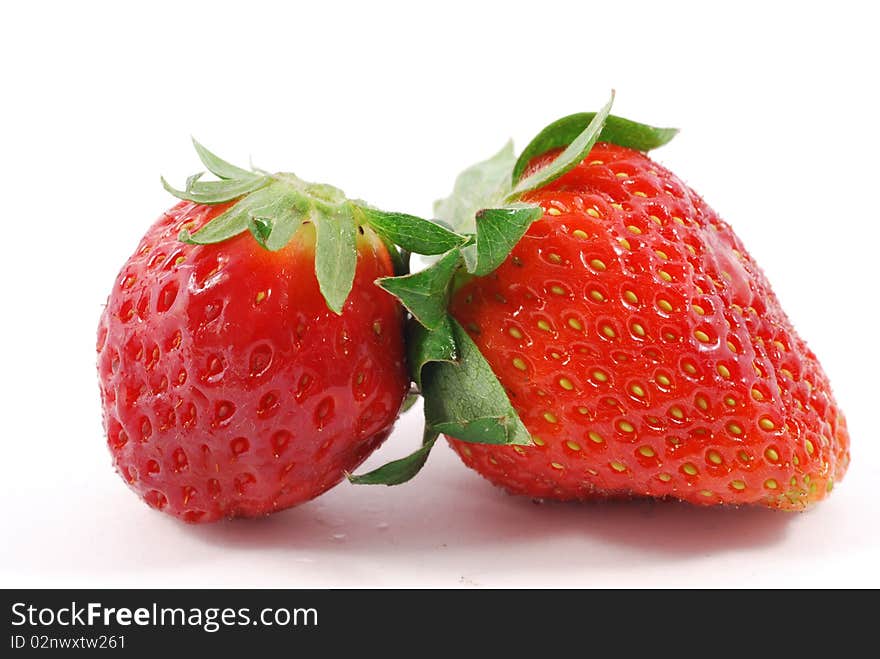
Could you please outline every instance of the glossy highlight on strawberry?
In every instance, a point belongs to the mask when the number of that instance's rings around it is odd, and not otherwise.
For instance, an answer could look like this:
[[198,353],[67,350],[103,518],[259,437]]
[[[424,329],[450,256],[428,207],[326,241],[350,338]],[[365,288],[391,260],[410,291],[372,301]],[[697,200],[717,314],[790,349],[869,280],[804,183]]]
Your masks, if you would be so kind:
[[[689,187],[642,152],[600,141],[580,164],[555,180],[522,196],[522,202],[539,204],[543,212],[494,273],[469,279],[454,292],[449,310],[485,356],[532,437],[535,446],[498,446],[450,440],[466,464],[513,493],[559,499],[587,499],[627,496],[671,497],[699,504],[758,504],[795,511],[823,498],[844,475],[849,461],[849,435],[826,376],[814,355],[792,327],[764,275],[730,227]],[[556,148],[531,161],[526,176],[547,166],[560,152]]]

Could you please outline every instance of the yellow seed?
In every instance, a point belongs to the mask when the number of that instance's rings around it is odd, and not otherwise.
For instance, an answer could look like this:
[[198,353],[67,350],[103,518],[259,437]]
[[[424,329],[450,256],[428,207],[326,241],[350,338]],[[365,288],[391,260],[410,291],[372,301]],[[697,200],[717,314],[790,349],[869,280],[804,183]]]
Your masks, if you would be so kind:
[[638,298],[634,292],[628,290],[624,292],[624,298],[631,304],[636,304],[639,302]]
[[736,423],[732,422],[728,424],[727,428],[730,433],[738,436],[742,434],[743,431],[741,426]]
[[774,340],[773,343],[778,349],[784,352],[788,351],[787,350],[785,346],[782,342],[778,340]]
[[584,407],[578,407],[578,412],[583,415],[587,415],[589,412],[588,408]]
[[719,465],[723,463],[722,456],[716,451],[710,451],[707,456],[707,458],[712,464]]
[[661,259],[664,260],[668,260],[668,257],[669,258],[667,254],[661,250],[655,250],[655,254]]
[[774,422],[770,419],[766,417],[764,417],[759,420],[759,425],[762,429],[767,430],[774,430],[775,426]]
[[691,375],[696,375],[697,371],[696,367],[690,362],[685,362],[682,366],[683,370],[687,373]]
[[694,312],[701,316],[705,315],[705,311],[702,306],[693,303],[692,308]]
[[629,175],[624,172],[618,172],[614,175],[619,178],[627,178],[628,176]]
[[561,464],[557,462],[551,462],[551,466],[555,469],[559,470],[563,470],[564,466]]
[[602,260],[598,259],[592,259],[590,262],[591,267],[599,271],[606,271],[606,264]]
[[714,496],[714,494],[712,491],[705,489],[701,490],[700,489],[700,494],[705,497],[709,498]]
[[672,216],[672,221],[682,226],[685,226],[685,221],[681,218],[676,216]]
[[630,225],[626,227],[630,232],[636,235],[640,235],[642,234],[642,230],[638,227],[634,225]]
[[583,326],[580,321],[573,317],[569,318],[567,322],[569,326],[578,331],[583,331]]
[[560,255],[555,253],[548,253],[547,255],[547,259],[551,262],[555,264],[559,264],[563,261]]
[[586,211],[589,216],[596,218],[599,218],[600,216],[599,212],[593,208],[590,208]]
[[696,255],[697,254],[696,250],[692,245],[688,244],[686,244],[686,248],[692,255]]
[[663,386],[670,386],[671,382],[670,378],[663,374],[658,374],[655,378],[657,382]]
[[641,446],[638,450],[641,455],[648,458],[655,457],[656,454],[652,447],[648,446]]
[[630,433],[634,431],[634,426],[630,423],[624,420],[618,421],[618,427],[621,431],[626,433]]
[[537,322],[537,327],[542,330],[545,331],[551,331],[551,327],[549,323],[545,320],[542,319]]
[[548,411],[548,412],[543,413],[543,418],[549,423],[550,423],[554,424],[558,422],[558,419],[554,413]]
[[637,196],[645,198],[647,197],[647,194],[641,191],[636,191],[633,193],[636,197]]
[[724,402],[727,406],[731,407],[735,407],[737,403],[736,399],[731,396],[727,396],[724,398]]
[[594,301],[601,302],[605,300],[604,296],[599,290],[592,289],[589,294]]
[[708,408],[708,402],[706,398],[702,396],[698,396],[695,401],[696,406],[703,411],[706,411]]
[[635,396],[640,397],[644,397],[646,393],[643,387],[637,384],[632,384],[630,390]]
[[587,163],[590,165],[600,165],[604,164],[604,161],[600,160],[594,160]]
[[594,370],[592,373],[592,378],[599,382],[607,382],[608,378],[607,374],[605,372],[598,370]]
[[826,486],[826,491],[830,493],[833,489],[834,487],[834,483],[833,479],[829,479]]
[[497,465],[498,463],[494,456],[490,456],[488,459],[489,462],[493,465]]
[[559,209],[551,207],[547,211],[548,214],[553,216],[557,216],[561,215],[561,211]]
[[513,449],[516,453],[522,456],[526,456],[525,450],[520,446],[514,446]]
[[670,408],[669,412],[674,418],[680,420],[684,418],[684,412],[679,406],[675,406]]
[[658,475],[658,479],[662,481],[663,482],[669,482],[672,478],[671,474],[666,473],[662,473]]
[[707,334],[701,330],[695,330],[694,335],[700,342],[707,343],[711,340]]
[[625,238],[618,238],[618,243],[623,247],[628,250],[632,250],[632,248],[630,242]]
[[565,445],[573,451],[579,451],[581,450],[581,446],[575,442],[571,440],[567,440]]
[[758,401],[762,401],[764,398],[763,394],[757,389],[756,388],[752,388],[751,393],[753,399]]
[[461,449],[464,454],[468,457],[472,457],[472,452],[470,448],[464,445]]
[[669,273],[664,270],[658,270],[658,274],[660,278],[667,282],[671,282],[672,281],[672,277]]
[[623,210],[623,206],[621,204],[617,203],[611,203],[610,205],[617,210]]
[[811,455],[814,454],[815,450],[813,442],[810,440],[808,438],[805,442],[806,449],[807,453]]
[[559,385],[564,389],[569,390],[569,391],[574,389],[574,385],[569,379],[565,378],[561,378],[559,381]]
[[644,337],[646,334],[645,330],[643,326],[637,323],[633,323],[632,328],[632,333],[640,337]]
[[697,475],[698,471],[696,467],[691,463],[686,463],[682,466],[682,470],[687,474],[691,476]]
[[534,436],[532,438],[535,445],[538,446],[545,446],[546,442],[542,439],[540,437]]
[[658,307],[660,307],[663,311],[668,312],[672,312],[673,308],[670,302],[664,299],[659,299],[657,302]]
[[729,370],[724,364],[719,364],[716,368],[717,372],[724,378],[730,378],[731,375]]
[[792,373],[787,369],[782,368],[784,369],[780,369],[780,373],[782,373],[782,375],[788,379],[793,381],[794,377]]
[[736,353],[738,352],[736,345],[731,341],[727,339],[726,344],[728,348],[731,352]]
[[779,460],[779,455],[777,451],[773,448],[767,448],[764,454],[769,461],[776,464]]
[[746,486],[745,482],[741,480],[735,480],[730,483],[730,484],[733,489],[740,491],[744,490]]
[[764,483],[764,487],[768,489],[777,489],[778,485],[777,481],[774,479],[767,479]]
[[582,230],[578,229],[572,232],[574,236],[578,237],[579,238],[584,239],[588,238],[588,234]]
[[565,289],[562,287],[558,285],[553,285],[550,290],[553,294],[558,295],[565,295],[566,293]]
[[589,439],[596,444],[600,444],[604,442],[604,440],[599,434],[594,431],[589,431],[588,434]]
[[623,472],[627,470],[626,465],[618,461],[613,461],[609,464],[614,470],[618,472]]
[[260,291],[256,294],[255,301],[257,303],[261,303],[262,301],[266,299],[267,295],[265,291]]
[[616,333],[612,327],[608,325],[604,325],[601,330],[604,335],[609,338],[616,338]]
[[518,357],[513,357],[512,363],[516,369],[523,371],[527,370],[527,364],[522,358]]

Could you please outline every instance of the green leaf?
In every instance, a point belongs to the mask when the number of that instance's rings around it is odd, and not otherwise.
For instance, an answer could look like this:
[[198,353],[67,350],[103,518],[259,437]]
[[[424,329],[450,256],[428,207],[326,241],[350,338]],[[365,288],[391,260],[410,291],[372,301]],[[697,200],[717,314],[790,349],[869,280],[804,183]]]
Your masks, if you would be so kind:
[[253,172],[237,167],[218,157],[202,145],[193,137],[192,142],[201,161],[209,171],[219,178],[224,179],[245,179],[259,176]]
[[397,485],[409,481],[419,472],[424,465],[438,437],[437,432],[426,429],[424,439],[421,447],[406,457],[390,462],[372,471],[362,475],[348,475],[348,480],[354,484],[368,484]]
[[[192,244],[209,244],[221,242],[237,235],[248,229],[252,218],[252,212],[257,208],[270,204],[277,193],[277,184],[271,184],[244,197],[234,205],[202,227],[199,231],[192,235],[186,230],[180,231],[179,240]],[[255,235],[260,241],[260,235]]]
[[458,349],[453,331],[450,317],[447,315],[439,326],[432,331],[415,321],[408,323],[407,342],[408,362],[412,379],[420,390],[422,386],[421,372],[424,366],[431,362],[454,362],[458,357]]
[[418,401],[421,397],[419,393],[415,390],[411,390],[411,391],[407,393],[398,415],[400,416],[410,410]]
[[186,191],[189,192],[194,184],[204,175],[204,172],[198,172],[190,176],[186,179],[185,188]]
[[262,218],[256,218],[248,214],[248,228],[253,236],[262,247],[268,249],[267,244],[272,228],[272,221]]
[[457,361],[431,361],[424,363],[421,369],[421,384],[424,400],[425,417],[427,426],[461,440],[482,443],[531,445],[531,437],[510,402],[506,392],[482,354],[464,330],[453,318],[448,322],[458,351]]
[[[287,245],[299,228],[304,220],[310,216],[310,204],[302,196],[290,191],[283,190],[279,193],[271,197],[265,204],[256,205],[248,211],[250,218],[251,230],[262,246],[271,251],[276,251]],[[259,234],[254,231],[255,226]]]
[[442,254],[466,242],[467,238],[459,235],[433,222],[411,215],[400,213],[386,212],[364,206],[358,206],[367,222],[377,233],[386,237],[393,243],[410,252],[425,255],[433,255]]
[[430,329],[434,329],[446,319],[450,282],[460,262],[460,254],[455,248],[429,267],[416,273],[402,276],[381,278],[376,281],[377,285],[397,297],[401,302],[421,324]]
[[524,193],[543,186],[564,175],[584,159],[598,139],[614,100],[614,92],[612,92],[611,97],[604,107],[596,114],[587,126],[550,164],[519,182],[507,198],[508,202],[517,199]]
[[358,232],[348,203],[338,206],[330,206],[316,205],[313,219],[316,230],[315,270],[321,292],[329,308],[339,315],[352,288],[357,262],[356,236]]
[[[514,184],[518,180],[532,159],[554,148],[565,147],[572,143],[577,136],[582,133],[594,118],[597,113],[576,113],[560,119],[547,126],[532,140],[519,157],[513,170],[512,179]],[[678,132],[677,128],[659,128],[636,122],[613,115],[609,115],[597,141],[607,142],[645,152],[666,145]]]
[[174,196],[180,199],[203,204],[217,204],[232,200],[254,191],[266,185],[271,179],[267,176],[253,176],[247,179],[212,181],[205,182],[189,179],[188,184],[188,189],[184,191],[174,189],[163,177],[161,180],[163,187]]
[[476,215],[477,230],[475,242],[461,249],[469,272],[478,276],[484,276],[495,270],[507,257],[512,249],[519,241],[532,223],[543,215],[543,210],[540,206],[520,204],[502,208],[482,209]]
[[516,160],[512,142],[508,142],[499,152],[487,160],[476,164],[463,171],[456,179],[452,193],[448,198],[436,201],[434,205],[434,215],[459,233],[474,232],[474,216],[478,210],[499,204],[510,190],[510,173]]

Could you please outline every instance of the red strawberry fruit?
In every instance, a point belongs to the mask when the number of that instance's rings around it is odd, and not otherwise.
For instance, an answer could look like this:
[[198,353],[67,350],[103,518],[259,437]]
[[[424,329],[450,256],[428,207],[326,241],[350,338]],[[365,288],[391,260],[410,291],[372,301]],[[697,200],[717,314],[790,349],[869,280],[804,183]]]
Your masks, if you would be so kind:
[[119,273],[100,321],[98,336],[98,368],[107,439],[117,471],[149,505],[189,522],[207,522],[226,517],[262,515],[309,500],[327,490],[361,462],[388,436],[408,389],[403,336],[403,310],[394,298],[373,284],[376,278],[393,274],[398,255],[392,243],[400,227],[417,221],[415,217],[383,213],[348,200],[335,188],[305,183],[290,175],[246,171],[225,163],[196,143],[202,162],[222,180],[203,182],[192,176],[185,191],[170,190],[184,200],[158,218]]
[[[549,126],[506,173],[513,191],[504,199],[538,206],[537,219],[515,235],[495,266],[477,273],[465,255],[470,275],[459,271],[448,308],[492,369],[533,443],[505,441],[489,444],[451,432],[450,444],[469,467],[513,493],[560,500],[639,496],[674,498],[697,504],[756,504],[797,511],[825,497],[847,471],[850,438],[826,376],[816,358],[794,330],[765,277],[729,225],[676,176],[643,153],[675,134],[607,116],[607,108],[597,115],[574,115]],[[592,143],[580,143],[561,152],[588,123],[592,126]],[[426,391],[426,406],[436,406],[437,391]],[[480,218],[478,214],[476,243],[480,243]]]

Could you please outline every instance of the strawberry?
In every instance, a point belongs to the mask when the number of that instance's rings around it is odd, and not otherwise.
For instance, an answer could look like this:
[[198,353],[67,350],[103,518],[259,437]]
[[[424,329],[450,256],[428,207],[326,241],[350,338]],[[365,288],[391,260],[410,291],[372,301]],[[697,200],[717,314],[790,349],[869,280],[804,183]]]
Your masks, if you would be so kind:
[[[185,191],[170,190],[183,200],[156,221],[120,271],[100,321],[98,336],[98,369],[107,440],[117,472],[149,505],[188,522],[207,522],[227,517],[264,515],[308,500],[326,491],[360,463],[388,436],[408,389],[403,336],[403,308],[372,282],[378,277],[392,275],[399,256],[391,243],[401,228],[421,221],[410,216],[387,214],[347,200],[337,189],[305,183],[288,174],[270,175],[238,169],[195,144],[205,165],[222,180],[206,182],[191,178]],[[421,247],[404,239],[410,250]]]
[[[825,497],[844,475],[850,458],[847,427],[819,361],[795,331],[762,272],[733,231],[691,188],[644,153],[675,134],[610,117],[577,115],[551,125],[529,146],[511,171],[513,191],[505,198],[537,207],[536,218],[508,241],[511,247],[485,272],[458,273],[448,311],[491,368],[532,440],[531,445],[494,445],[446,432],[451,445],[466,465],[513,493],[560,500],[639,496],[679,499],[697,504],[758,504],[785,510],[800,510]],[[584,123],[593,124],[592,139],[562,151]],[[653,131],[657,144],[641,139]]]

